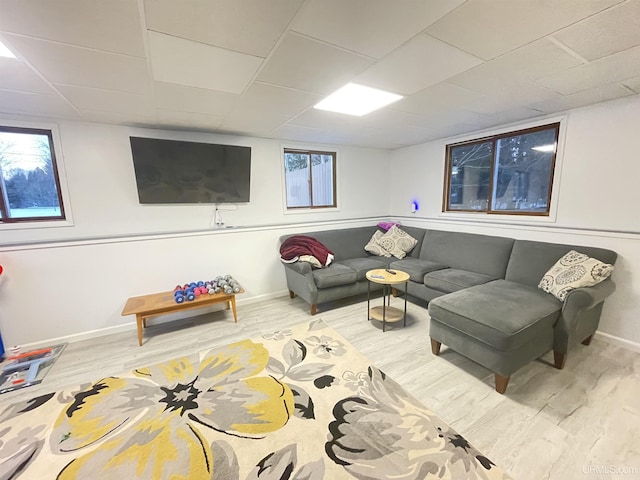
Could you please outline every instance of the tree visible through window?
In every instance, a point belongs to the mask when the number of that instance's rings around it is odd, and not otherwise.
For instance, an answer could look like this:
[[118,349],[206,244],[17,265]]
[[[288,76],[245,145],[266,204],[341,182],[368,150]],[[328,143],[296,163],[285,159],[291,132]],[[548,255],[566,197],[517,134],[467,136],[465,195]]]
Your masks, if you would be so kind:
[[51,131],[47,130],[7,127],[0,127],[0,223],[11,223],[29,221],[65,219],[56,164]]
[[336,207],[335,174],[336,152],[331,152],[285,149],[284,154],[285,181],[287,209],[301,208],[319,208]]
[[446,192],[443,211],[483,212],[497,214],[549,215],[549,211],[559,129],[559,123],[532,128],[460,143],[447,145],[446,154],[445,188]]

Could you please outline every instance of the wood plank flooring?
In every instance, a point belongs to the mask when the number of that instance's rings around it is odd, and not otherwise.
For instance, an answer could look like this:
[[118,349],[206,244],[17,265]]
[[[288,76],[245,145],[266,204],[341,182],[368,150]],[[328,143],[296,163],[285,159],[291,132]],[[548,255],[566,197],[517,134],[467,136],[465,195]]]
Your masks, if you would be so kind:
[[[505,396],[495,393],[491,372],[443,346],[440,357],[432,356],[428,335],[428,314],[424,307],[409,303],[406,329],[399,323],[391,326],[382,334],[380,322],[366,320],[366,298],[359,298],[321,305],[317,316],[341,334],[378,366],[516,479],[526,480],[557,479],[612,478],[611,468],[626,469],[623,478],[640,478],[640,354],[595,339],[589,347],[580,345],[570,351],[564,371],[553,369],[551,354],[523,368],[512,376]],[[149,320],[142,347],[138,346],[135,330],[69,344],[41,385],[1,395],[0,408],[16,401],[63,388],[97,380],[105,376],[171,359],[190,352],[203,350],[311,320],[308,305],[298,298],[283,297],[263,302],[238,306],[238,323],[234,324],[231,311],[221,310],[188,319],[171,321]]]

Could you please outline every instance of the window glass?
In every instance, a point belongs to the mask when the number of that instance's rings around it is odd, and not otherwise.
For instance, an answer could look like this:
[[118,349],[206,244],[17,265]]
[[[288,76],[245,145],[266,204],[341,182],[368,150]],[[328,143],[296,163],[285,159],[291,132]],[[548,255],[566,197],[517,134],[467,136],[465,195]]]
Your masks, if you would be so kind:
[[482,212],[496,214],[548,215],[556,153],[559,125],[558,123],[455,144],[447,145],[445,180],[446,195],[443,210],[448,211]]
[[55,161],[51,131],[8,127],[0,127],[0,220],[4,223],[38,220],[65,219]]
[[335,180],[335,168],[336,156],[335,152],[323,152],[285,149],[284,155],[286,200],[288,209],[303,208],[324,208],[336,206]]

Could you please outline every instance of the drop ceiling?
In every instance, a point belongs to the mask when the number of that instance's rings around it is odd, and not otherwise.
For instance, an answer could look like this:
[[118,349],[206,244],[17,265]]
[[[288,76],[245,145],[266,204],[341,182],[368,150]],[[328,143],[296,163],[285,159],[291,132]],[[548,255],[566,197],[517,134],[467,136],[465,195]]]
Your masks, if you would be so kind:
[[[36,116],[166,129],[215,132],[314,143],[327,143],[391,149],[479,130],[640,93],[640,0],[183,0],[0,0],[0,38],[19,58],[0,58],[0,114]],[[313,109],[317,102],[349,81],[402,94],[407,98],[381,110],[359,118]]]

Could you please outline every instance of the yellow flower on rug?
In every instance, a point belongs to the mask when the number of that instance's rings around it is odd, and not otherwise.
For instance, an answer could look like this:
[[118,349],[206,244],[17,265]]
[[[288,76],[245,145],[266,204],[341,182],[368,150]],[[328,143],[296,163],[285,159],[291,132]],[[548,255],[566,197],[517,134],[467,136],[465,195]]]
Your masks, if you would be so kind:
[[238,437],[258,438],[283,427],[288,421],[294,407],[293,394],[288,386],[270,376],[259,376],[268,364],[269,354],[263,345],[247,340],[208,353],[201,361],[196,355],[134,371],[138,378],[105,378],[79,394],[60,414],[50,436],[51,450],[55,453],[79,452],[102,441],[99,446],[69,463],[59,475],[60,479],[100,478],[108,473],[109,478],[134,478],[147,479],[168,478],[211,479],[213,460],[210,445],[198,430],[203,427]]

